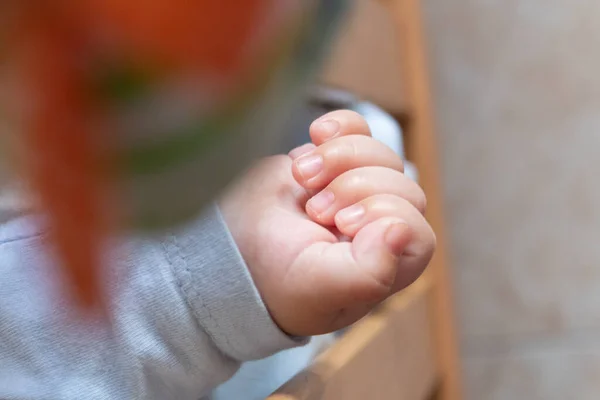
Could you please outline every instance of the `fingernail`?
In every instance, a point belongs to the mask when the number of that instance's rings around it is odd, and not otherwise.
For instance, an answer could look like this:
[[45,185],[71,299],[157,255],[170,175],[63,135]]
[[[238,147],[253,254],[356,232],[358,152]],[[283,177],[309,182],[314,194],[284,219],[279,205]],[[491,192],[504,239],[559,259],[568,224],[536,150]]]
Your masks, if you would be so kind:
[[391,253],[397,256],[401,256],[404,252],[410,240],[409,227],[406,222],[399,222],[393,223],[387,228],[384,239],[387,246]]
[[309,208],[318,215],[321,214],[329,209],[333,203],[335,198],[334,193],[328,190],[326,190],[319,193],[309,200],[307,207]]
[[309,143],[305,144],[295,148],[288,153],[289,156],[294,160],[303,155],[308,153],[316,148],[315,144]]
[[319,122],[317,127],[322,133],[324,139],[329,139],[335,136],[340,130],[340,125],[338,121],[334,120],[324,120],[326,121]]
[[300,174],[304,180],[308,180],[314,177],[322,170],[323,166],[323,158],[319,155],[309,155],[300,158],[296,160],[297,167]]
[[338,212],[336,216],[336,220],[342,224],[347,225],[353,225],[361,221],[365,213],[365,207],[359,204],[355,204],[342,210]]

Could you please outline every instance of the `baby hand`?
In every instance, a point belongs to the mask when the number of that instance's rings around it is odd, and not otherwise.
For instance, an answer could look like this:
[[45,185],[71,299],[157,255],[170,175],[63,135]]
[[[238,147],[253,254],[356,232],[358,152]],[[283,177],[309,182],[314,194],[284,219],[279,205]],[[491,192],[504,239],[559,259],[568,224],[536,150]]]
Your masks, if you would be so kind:
[[259,291],[275,322],[287,333],[300,336],[331,332],[351,324],[365,315],[377,304],[414,281],[422,272],[430,260],[435,247],[435,235],[423,215],[426,201],[424,193],[416,183],[404,175],[402,160],[388,147],[370,137],[369,128],[362,117],[351,111],[335,111],[315,121],[310,130],[312,143],[292,150],[288,155],[271,157],[263,160],[236,184],[221,202],[222,211]]

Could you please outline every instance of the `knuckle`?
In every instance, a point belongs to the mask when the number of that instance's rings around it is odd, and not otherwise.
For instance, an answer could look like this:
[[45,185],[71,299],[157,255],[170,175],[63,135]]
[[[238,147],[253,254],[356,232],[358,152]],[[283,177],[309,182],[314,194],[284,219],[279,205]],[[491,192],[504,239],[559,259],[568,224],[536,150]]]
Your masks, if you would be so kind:
[[327,156],[333,159],[338,163],[346,163],[353,162],[359,154],[359,147],[356,142],[352,136],[346,136],[331,142],[331,145],[327,152]]
[[359,155],[360,150],[356,140],[347,140],[344,146],[344,156],[349,160],[356,160]]
[[337,178],[341,177],[346,173],[361,166],[357,162],[357,157],[358,147],[351,141],[342,140],[335,145],[326,148],[321,154],[324,160],[325,167],[331,178]]
[[366,183],[366,179],[365,175],[360,173],[360,171],[351,171],[351,173],[343,175],[342,176],[343,179],[340,180],[340,184],[344,187],[345,190],[352,192],[358,192],[362,190]]

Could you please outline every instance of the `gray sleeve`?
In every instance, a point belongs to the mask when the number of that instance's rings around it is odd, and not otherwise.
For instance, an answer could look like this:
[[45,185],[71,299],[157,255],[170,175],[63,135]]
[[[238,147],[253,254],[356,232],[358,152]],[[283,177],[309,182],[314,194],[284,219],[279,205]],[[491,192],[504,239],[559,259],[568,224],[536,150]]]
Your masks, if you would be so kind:
[[199,222],[177,234],[168,235],[163,242],[163,248],[179,287],[187,304],[193,312],[199,324],[221,351],[236,360],[243,361],[259,359],[295,345],[300,344],[280,331],[274,323],[261,299],[243,259],[236,246],[217,207],[212,207]]
[[159,399],[171,398],[197,400],[234,374],[242,361],[260,358],[305,342],[285,336],[271,319],[218,210],[214,206],[191,225],[161,237],[147,238],[128,238],[111,247],[112,266],[109,281],[113,302],[111,325],[98,320],[73,318],[56,276],[58,272],[42,243],[43,239],[31,217],[0,224],[0,327],[0,398],[59,399]]

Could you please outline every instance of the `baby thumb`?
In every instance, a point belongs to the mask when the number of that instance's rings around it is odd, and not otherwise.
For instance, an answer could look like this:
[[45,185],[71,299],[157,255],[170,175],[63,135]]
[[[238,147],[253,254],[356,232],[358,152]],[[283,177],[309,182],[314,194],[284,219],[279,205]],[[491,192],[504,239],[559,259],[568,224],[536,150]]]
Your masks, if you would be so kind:
[[294,303],[293,319],[288,315],[279,315],[280,324],[290,332],[303,335],[330,332],[348,325],[363,317],[376,304],[382,301],[393,293],[394,283],[400,263],[400,256],[412,238],[412,231],[404,221],[397,218],[382,218],[365,226],[357,233],[352,242],[327,243],[323,242],[315,243],[303,252],[295,261],[290,274],[284,282],[294,282],[286,290],[286,299],[291,302],[290,309]]
[[382,287],[389,289],[393,286],[397,272],[399,258],[410,241],[412,237],[411,230],[405,221],[395,218],[382,218],[367,225],[358,232],[353,240],[351,249],[353,258],[355,261],[359,270],[369,276]]

